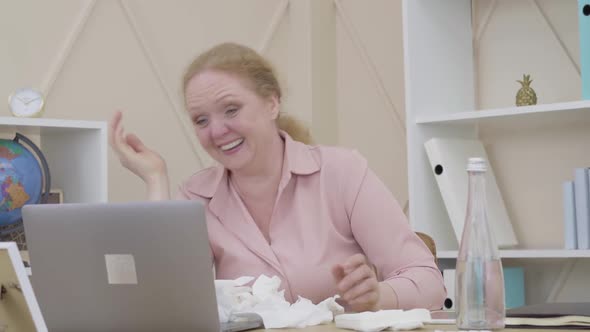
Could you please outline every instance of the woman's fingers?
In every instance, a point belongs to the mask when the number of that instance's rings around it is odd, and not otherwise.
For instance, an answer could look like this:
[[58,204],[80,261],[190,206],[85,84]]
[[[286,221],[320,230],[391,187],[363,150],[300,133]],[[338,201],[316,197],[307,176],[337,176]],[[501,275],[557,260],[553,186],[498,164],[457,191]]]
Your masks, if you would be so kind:
[[133,152],[131,148],[128,144],[125,138],[126,135],[125,135],[123,126],[118,126],[117,131],[115,139],[115,147],[119,155],[123,155],[128,157],[132,152]]
[[358,307],[360,308],[356,311],[361,311],[370,310],[378,303],[379,299],[378,289],[377,291],[373,291],[367,292],[352,300],[348,301],[349,304],[354,307]]
[[121,122],[122,117],[122,113],[120,111],[116,111],[109,122],[109,142],[112,147],[115,144],[117,132]]
[[135,134],[128,134],[126,137],[126,141],[127,145],[131,147],[135,152],[142,152],[148,149],[146,147],[143,143]]
[[348,302],[352,304],[353,302],[357,301],[368,293],[375,292],[378,290],[378,281],[374,278],[368,277],[360,281],[345,292],[342,297]]
[[365,264],[359,266],[351,272],[346,274],[342,280],[338,284],[338,288],[341,293],[345,293],[355,286],[357,284],[365,279],[369,278],[374,277],[373,272],[369,266]]
[[[110,122],[110,127],[109,138],[110,144],[120,157],[123,155],[129,155],[133,149],[129,146],[122,123],[122,112],[117,111],[114,115]],[[136,137],[136,141],[142,142]]]
[[[118,110],[113,117],[110,124],[110,133],[109,135],[110,143],[112,147],[118,155],[120,159],[128,159],[134,153],[136,149],[129,144],[128,139],[129,135],[125,135],[125,131],[122,122],[122,113]],[[134,139],[132,139],[133,143],[139,143],[138,147],[143,145],[139,139],[134,135]]]
[[335,279],[337,288],[343,299],[357,312],[371,310],[377,310],[379,301],[379,284],[375,270],[363,254],[357,254],[350,257],[342,264],[335,265],[332,269],[332,273]]
[[345,270],[345,272],[349,273],[354,270],[359,266],[367,263],[366,258],[363,254],[356,254],[351,256],[342,264],[342,265]]

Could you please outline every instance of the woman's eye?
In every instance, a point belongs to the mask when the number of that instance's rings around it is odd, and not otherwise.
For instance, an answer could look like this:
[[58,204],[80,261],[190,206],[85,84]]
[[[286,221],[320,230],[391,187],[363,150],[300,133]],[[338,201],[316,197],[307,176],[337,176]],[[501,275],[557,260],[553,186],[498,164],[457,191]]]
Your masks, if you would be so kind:
[[227,109],[225,113],[228,116],[232,117],[236,115],[238,111],[238,108],[234,107]]
[[194,122],[195,124],[200,127],[203,127],[207,125],[208,121],[207,119],[202,117],[199,117],[194,120]]

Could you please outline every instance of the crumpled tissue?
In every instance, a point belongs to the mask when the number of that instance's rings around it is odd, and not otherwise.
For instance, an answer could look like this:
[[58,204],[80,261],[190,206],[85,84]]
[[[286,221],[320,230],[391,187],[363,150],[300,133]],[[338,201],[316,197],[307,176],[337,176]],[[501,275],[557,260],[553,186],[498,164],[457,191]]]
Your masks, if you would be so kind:
[[385,330],[411,330],[424,327],[424,323],[431,320],[430,312],[426,309],[413,309],[408,311],[400,310],[383,310],[375,312],[366,312],[340,315],[335,318],[336,327],[341,328],[365,332],[373,332]]
[[233,280],[215,280],[215,284],[220,322],[226,322],[239,319],[239,314],[248,313],[255,313],[261,316],[264,323],[265,328],[300,328],[332,322],[335,315],[342,314],[345,309],[336,302],[338,295],[329,298],[316,305],[309,300],[301,297],[292,305],[284,299],[284,290],[279,290],[281,280],[276,275],[271,278],[262,274],[250,287],[245,285],[253,281],[254,277],[243,277]]

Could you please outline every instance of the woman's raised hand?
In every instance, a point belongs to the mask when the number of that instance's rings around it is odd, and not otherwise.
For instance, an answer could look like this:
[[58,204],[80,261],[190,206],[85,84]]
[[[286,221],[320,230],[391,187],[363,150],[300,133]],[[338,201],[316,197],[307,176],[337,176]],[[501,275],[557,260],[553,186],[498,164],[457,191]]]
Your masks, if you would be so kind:
[[161,199],[167,199],[169,195],[168,190],[168,177],[166,163],[158,153],[144,145],[142,141],[134,134],[126,134],[122,125],[122,111],[117,111],[110,120],[109,125],[109,144],[117,155],[122,165],[141,178],[148,186],[148,194],[149,198],[154,200]]

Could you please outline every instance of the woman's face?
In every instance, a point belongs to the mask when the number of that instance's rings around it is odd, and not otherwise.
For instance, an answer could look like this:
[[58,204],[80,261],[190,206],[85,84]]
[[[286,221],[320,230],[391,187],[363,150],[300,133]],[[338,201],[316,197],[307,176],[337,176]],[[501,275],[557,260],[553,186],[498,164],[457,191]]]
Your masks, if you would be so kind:
[[246,80],[227,72],[211,70],[207,70],[196,75],[188,82],[185,93],[187,108],[198,138],[203,148],[217,161],[231,171],[248,170],[267,147],[277,133],[275,122],[279,112],[279,103],[277,97],[262,98],[249,87]]

